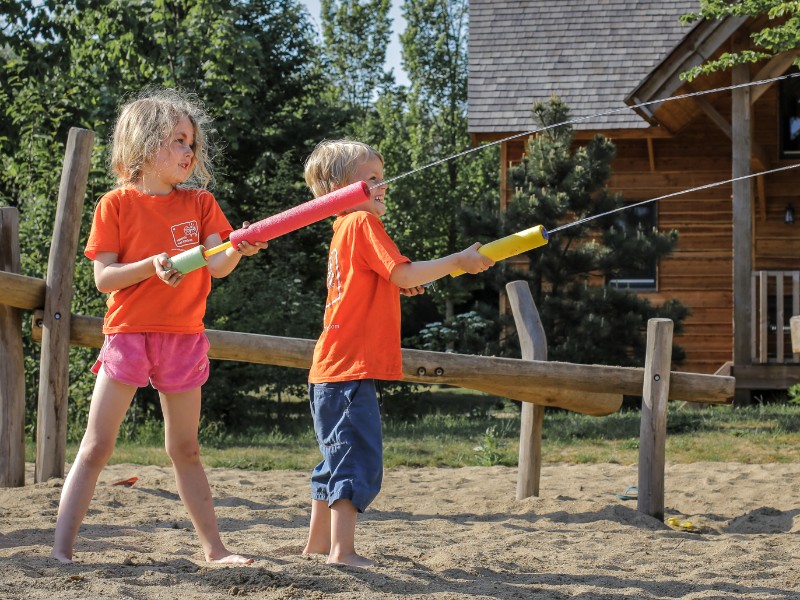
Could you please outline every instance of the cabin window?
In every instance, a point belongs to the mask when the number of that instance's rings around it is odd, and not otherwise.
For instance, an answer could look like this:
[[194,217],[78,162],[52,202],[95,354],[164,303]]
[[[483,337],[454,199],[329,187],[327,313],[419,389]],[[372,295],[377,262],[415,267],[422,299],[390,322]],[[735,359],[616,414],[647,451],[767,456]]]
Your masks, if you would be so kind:
[[795,77],[780,81],[779,105],[780,159],[800,159],[800,78]]
[[[649,265],[642,266],[631,265],[628,269],[621,272],[618,277],[608,279],[607,284],[613,287],[641,291],[656,291],[657,262],[654,258]],[[620,216],[615,223],[615,227],[627,232],[631,235],[637,235],[637,230],[650,231],[656,226],[656,211],[655,202],[630,207],[619,213]]]

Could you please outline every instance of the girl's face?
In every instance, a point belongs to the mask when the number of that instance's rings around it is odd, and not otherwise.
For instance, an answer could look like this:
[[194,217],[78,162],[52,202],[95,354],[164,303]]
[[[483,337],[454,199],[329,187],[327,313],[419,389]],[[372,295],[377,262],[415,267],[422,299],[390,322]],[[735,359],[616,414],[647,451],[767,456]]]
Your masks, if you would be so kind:
[[158,153],[152,161],[148,162],[143,171],[143,187],[151,194],[169,193],[175,186],[187,180],[191,174],[194,166],[194,128],[190,119],[184,116],[178,123],[169,137],[163,141]]
[[373,188],[374,185],[383,181],[383,162],[376,156],[372,156],[363,162],[357,168],[348,184],[355,183],[359,181],[365,181],[370,188],[370,199],[352,208],[349,212],[362,211],[368,212],[378,217],[382,216],[386,213],[385,196],[387,188],[385,185]]

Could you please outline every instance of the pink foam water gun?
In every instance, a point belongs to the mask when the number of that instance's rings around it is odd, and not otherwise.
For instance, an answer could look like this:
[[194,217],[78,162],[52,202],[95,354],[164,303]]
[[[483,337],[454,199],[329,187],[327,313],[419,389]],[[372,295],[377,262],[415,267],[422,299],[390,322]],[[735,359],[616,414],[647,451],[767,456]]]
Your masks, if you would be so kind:
[[369,199],[370,190],[366,182],[360,181],[329,193],[252,224],[248,227],[233,231],[229,237],[229,241],[209,249],[200,245],[170,258],[172,267],[184,274],[206,266],[208,262],[208,257],[238,245],[242,241],[253,242],[265,242],[347,210]]

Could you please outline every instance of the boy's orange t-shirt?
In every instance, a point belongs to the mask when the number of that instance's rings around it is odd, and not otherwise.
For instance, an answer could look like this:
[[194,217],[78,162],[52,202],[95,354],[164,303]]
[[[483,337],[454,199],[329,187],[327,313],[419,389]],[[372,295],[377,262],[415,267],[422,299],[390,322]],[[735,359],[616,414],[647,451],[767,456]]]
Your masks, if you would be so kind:
[[[225,239],[233,230],[212,194],[205,190],[176,188],[167,196],[150,196],[130,186],[111,190],[101,198],[95,210],[91,231],[84,253],[90,259],[94,260],[98,252],[110,252],[118,254],[118,263],[131,263],[165,252],[172,256],[198,246],[215,232]],[[198,333],[204,330],[203,318],[206,310],[206,300],[211,288],[211,278],[207,268],[201,268],[185,275],[177,287],[171,287],[154,275],[137,284],[112,292],[107,299],[108,310],[104,319],[103,334],[152,332],[175,333]]]
[[386,232],[379,218],[367,212],[360,211],[338,217],[333,225],[334,232],[329,253],[327,283],[328,290],[323,331],[315,347],[309,382],[319,383],[367,379],[395,380],[402,379],[402,363],[400,333],[400,289],[388,279],[396,265],[411,261],[402,254]]

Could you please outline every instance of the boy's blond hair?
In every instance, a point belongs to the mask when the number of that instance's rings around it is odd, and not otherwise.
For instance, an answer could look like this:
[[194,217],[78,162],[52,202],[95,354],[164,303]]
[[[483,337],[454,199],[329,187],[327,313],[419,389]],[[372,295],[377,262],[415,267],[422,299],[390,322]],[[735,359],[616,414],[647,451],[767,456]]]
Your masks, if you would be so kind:
[[373,157],[377,157],[383,165],[384,161],[382,154],[370,146],[361,142],[345,139],[337,140],[324,140],[317,145],[306,161],[304,171],[305,181],[315,197],[323,196],[346,185],[360,164]]
[[191,175],[181,186],[197,188],[209,188],[213,181],[211,152],[206,131],[211,120],[202,102],[194,95],[174,89],[146,89],[134,100],[123,105],[120,109],[110,145],[109,167],[119,186],[130,185],[141,179],[143,166],[155,158],[161,145],[170,136],[182,117],[188,117],[193,126],[194,143],[192,147],[194,153]]

